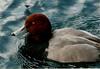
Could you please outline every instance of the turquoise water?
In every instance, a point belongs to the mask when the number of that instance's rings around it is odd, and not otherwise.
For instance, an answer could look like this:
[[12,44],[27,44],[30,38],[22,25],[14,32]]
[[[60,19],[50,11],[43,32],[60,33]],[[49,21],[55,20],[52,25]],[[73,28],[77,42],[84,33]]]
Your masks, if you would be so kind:
[[[10,36],[10,33],[19,28],[23,25],[26,17],[30,14],[29,10],[33,13],[42,13],[46,15],[47,15],[50,20],[52,24],[53,30],[56,29],[66,27],[71,27],[73,28],[85,30],[92,33],[92,34],[96,35],[100,37],[100,0],[0,0],[0,57],[0,69],[20,69],[20,66],[16,63],[15,59],[16,60],[14,53],[18,50],[18,44],[19,46],[20,42],[18,42],[18,39]],[[26,9],[25,4],[29,4],[30,6],[30,7],[27,11],[27,7]],[[98,63],[95,65],[89,67],[100,67]]]

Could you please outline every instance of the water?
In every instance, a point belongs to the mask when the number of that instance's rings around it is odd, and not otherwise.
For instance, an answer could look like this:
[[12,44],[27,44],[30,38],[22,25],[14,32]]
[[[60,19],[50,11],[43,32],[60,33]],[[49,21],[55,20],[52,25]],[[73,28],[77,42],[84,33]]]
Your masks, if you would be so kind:
[[[53,30],[56,29],[66,27],[71,27],[73,28],[85,30],[92,33],[92,34],[96,35],[100,37],[100,0],[0,0],[0,57],[0,69],[20,69],[20,65],[14,62],[16,62],[16,58],[15,54],[18,49],[18,45],[20,44],[18,39],[10,36],[10,33],[19,28],[23,25],[25,20],[26,16],[30,14],[25,6],[25,4],[30,4],[30,8],[33,14],[34,13],[42,13],[46,14],[49,18],[52,24]],[[100,67],[98,63],[95,67]]]

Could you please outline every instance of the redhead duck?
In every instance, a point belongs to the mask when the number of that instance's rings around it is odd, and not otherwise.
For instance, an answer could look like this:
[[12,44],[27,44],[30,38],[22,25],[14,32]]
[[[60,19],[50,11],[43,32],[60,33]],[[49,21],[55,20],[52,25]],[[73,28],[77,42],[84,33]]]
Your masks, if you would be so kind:
[[35,13],[37,14],[33,14],[29,16],[28,17],[25,22],[25,25],[20,29],[12,33],[13,36],[19,36],[17,37],[21,38],[25,37],[25,45],[20,48],[21,49],[20,51],[22,54],[23,55],[27,58],[30,56],[32,58],[38,59],[40,60],[44,60],[46,58],[56,62],[64,63],[79,62],[94,62],[98,60],[96,59],[99,59],[100,40],[100,38],[94,35],[92,35],[92,34],[82,30],[78,30],[70,28],[67,28],[57,29],[53,31],[52,32],[51,25],[51,24],[48,18],[48,17],[43,14],[41,14]]

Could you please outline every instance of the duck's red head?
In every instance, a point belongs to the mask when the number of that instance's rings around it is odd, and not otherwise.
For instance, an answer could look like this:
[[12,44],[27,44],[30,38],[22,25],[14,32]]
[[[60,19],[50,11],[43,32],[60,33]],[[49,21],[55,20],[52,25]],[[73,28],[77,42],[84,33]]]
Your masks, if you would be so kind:
[[41,33],[46,32],[44,33],[49,32],[47,33],[51,32],[51,24],[49,20],[45,15],[41,14],[33,14],[31,15],[26,19],[25,26],[27,30],[30,34],[34,34]]
[[[44,15],[44,14],[32,14],[32,15],[28,16],[28,18],[26,19],[26,21],[25,21],[25,26],[19,30],[18,30],[19,33],[21,33],[20,35],[18,34],[17,35],[21,36],[24,33],[28,32],[29,34],[28,35],[30,39],[32,39],[32,41],[39,41],[40,42],[40,41],[48,41],[51,38],[52,35],[52,32],[51,32],[51,24],[47,16]],[[12,34],[16,35],[16,32]],[[27,30],[25,31],[25,29]],[[22,32],[22,33],[21,33]]]

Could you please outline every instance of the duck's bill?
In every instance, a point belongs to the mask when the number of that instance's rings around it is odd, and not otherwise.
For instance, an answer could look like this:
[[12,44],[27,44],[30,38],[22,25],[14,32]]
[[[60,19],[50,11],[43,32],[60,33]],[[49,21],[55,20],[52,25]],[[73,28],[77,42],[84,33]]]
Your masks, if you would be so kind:
[[11,33],[12,36],[15,36],[21,39],[25,37],[28,33],[25,27],[23,25],[21,28]]

